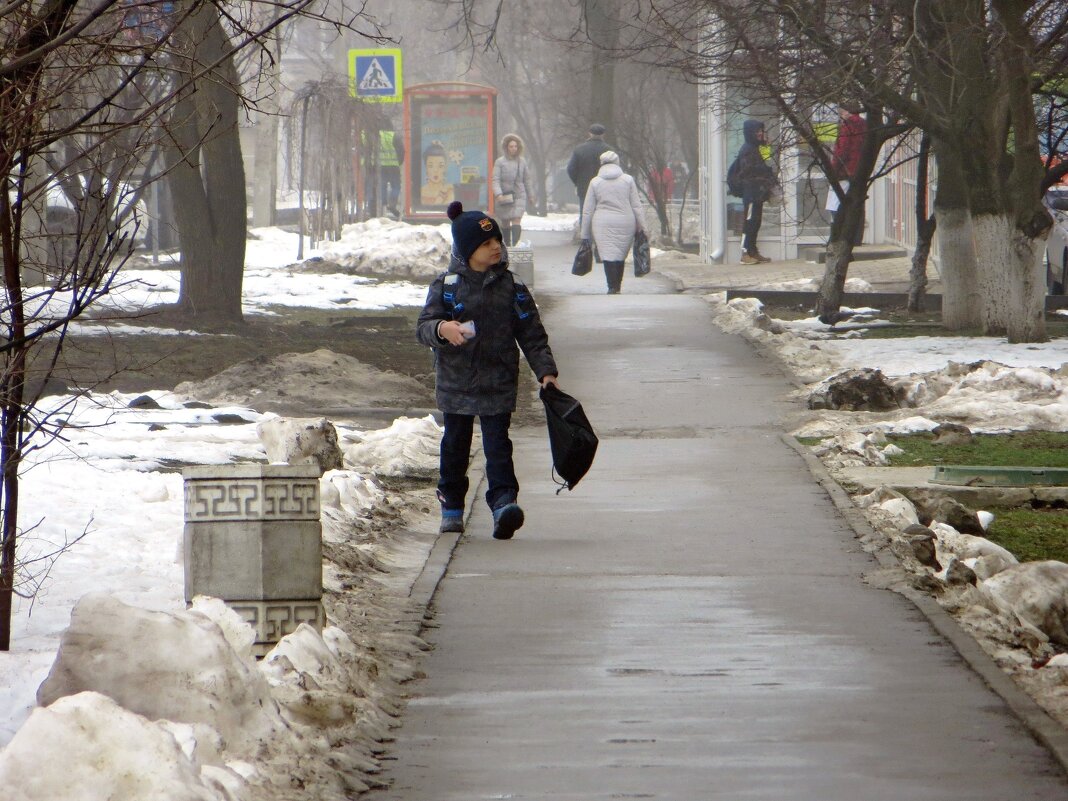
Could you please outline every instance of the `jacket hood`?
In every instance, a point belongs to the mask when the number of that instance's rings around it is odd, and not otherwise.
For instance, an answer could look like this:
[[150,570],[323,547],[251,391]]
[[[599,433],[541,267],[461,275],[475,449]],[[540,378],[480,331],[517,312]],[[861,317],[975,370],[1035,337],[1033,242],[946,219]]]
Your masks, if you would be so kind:
[[599,177],[609,180],[613,180],[618,178],[623,175],[623,170],[618,164],[610,163],[601,166],[598,172]]
[[754,145],[758,144],[757,135],[758,131],[765,128],[764,122],[756,119],[748,119],[743,124],[743,136],[746,143]]
[[523,155],[525,145],[522,139],[517,134],[506,134],[501,141],[501,154],[508,157],[507,146],[510,141],[516,141],[518,145],[518,151],[517,156]]

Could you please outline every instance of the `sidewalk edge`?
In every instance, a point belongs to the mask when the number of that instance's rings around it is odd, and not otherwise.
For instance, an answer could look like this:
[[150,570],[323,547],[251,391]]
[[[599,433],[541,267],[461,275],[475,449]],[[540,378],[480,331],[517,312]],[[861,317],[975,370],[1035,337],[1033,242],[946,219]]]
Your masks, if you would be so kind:
[[[982,648],[974,638],[958,624],[956,620],[933,599],[917,591],[908,589],[892,589],[913,603],[934,629],[948,641],[961,657],[989,688],[1003,700],[1005,704],[1038,741],[1048,749],[1064,770],[1068,773],[1068,731],[1024,691]],[[877,535],[859,508],[854,505],[848,493],[834,479],[820,460],[792,436],[784,433],[780,438],[801,457],[818,483],[822,486],[842,516],[860,538]],[[877,549],[871,554],[881,567],[899,568],[900,564],[894,555],[885,549]]]
[[[409,596],[423,611],[423,619],[425,620],[437,589],[447,570],[452,557],[464,533],[447,533],[438,535],[427,557],[422,570],[409,591]],[[469,525],[475,502],[479,499],[482,486],[485,480],[485,472],[473,463],[469,470],[472,491],[469,495],[468,506],[464,517],[465,529]]]

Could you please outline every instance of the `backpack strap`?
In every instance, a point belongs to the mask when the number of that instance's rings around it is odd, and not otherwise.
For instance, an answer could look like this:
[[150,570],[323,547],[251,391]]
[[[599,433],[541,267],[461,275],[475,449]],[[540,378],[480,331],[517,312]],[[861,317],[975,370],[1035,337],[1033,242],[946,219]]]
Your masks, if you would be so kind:
[[461,278],[459,274],[450,272],[445,275],[443,281],[442,299],[453,320],[457,318],[463,311],[464,307],[463,303],[457,301],[457,296]]
[[513,281],[514,307],[518,319],[524,320],[531,316],[532,312],[531,308],[532,304],[530,294],[525,284],[509,271]]

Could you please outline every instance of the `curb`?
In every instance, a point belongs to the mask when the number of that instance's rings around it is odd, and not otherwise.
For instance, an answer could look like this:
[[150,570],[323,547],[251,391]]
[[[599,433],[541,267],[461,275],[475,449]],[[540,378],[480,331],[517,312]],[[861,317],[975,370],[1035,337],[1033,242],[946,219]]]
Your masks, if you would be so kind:
[[[1068,731],[1024,691],[1015,682],[982,648],[976,640],[958,624],[956,620],[931,597],[910,588],[891,589],[911,601],[930,624],[957,652],[968,665],[993,692],[1000,697],[1009,709],[1041,744],[1047,748],[1064,770],[1068,773]],[[854,505],[850,496],[835,480],[820,460],[790,434],[781,434],[780,438],[800,456],[817,482],[826,492],[842,516],[860,538],[877,535],[860,509]],[[885,549],[881,548],[870,553],[882,568],[901,568],[896,557]]]
[[[419,628],[423,630],[430,615],[430,607],[437,590],[447,570],[454,552],[464,534],[455,532],[438,535],[427,557],[422,570],[409,591],[409,596],[423,612]],[[471,490],[469,494],[470,498],[464,519],[466,529],[474,510],[474,504],[479,500],[485,477],[485,470],[473,463],[469,469]]]

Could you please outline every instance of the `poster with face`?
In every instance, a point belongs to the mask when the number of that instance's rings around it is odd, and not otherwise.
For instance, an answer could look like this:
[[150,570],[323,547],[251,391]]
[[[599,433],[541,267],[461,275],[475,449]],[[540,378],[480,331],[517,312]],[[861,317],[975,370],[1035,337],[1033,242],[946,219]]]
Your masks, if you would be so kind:
[[413,213],[441,214],[452,200],[460,200],[466,209],[488,209],[488,178],[491,168],[493,125],[493,95],[488,93],[473,93],[468,90],[453,92],[443,90],[421,93],[413,88],[408,94],[408,106],[410,145],[409,196]]

